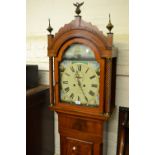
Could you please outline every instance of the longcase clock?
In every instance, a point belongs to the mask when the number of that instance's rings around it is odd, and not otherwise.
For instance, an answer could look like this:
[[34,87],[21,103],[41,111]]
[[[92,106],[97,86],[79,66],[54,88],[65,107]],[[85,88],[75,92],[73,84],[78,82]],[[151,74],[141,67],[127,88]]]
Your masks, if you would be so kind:
[[51,34],[52,29],[50,23],[48,29],[50,33],[48,36],[48,45],[49,67],[50,95],[50,109],[56,111],[58,115],[58,127],[60,135],[60,147],[61,155],[102,155],[104,143],[104,127],[106,122],[110,117],[115,106],[115,85],[116,63],[116,50],[112,44],[113,36],[111,30],[113,26],[109,18],[109,23],[107,27],[109,31],[106,36],[95,26],[90,23],[85,22],[79,14],[81,13],[80,7],[83,3],[76,3],[76,14],[75,19],[68,24],[64,25],[55,35]]

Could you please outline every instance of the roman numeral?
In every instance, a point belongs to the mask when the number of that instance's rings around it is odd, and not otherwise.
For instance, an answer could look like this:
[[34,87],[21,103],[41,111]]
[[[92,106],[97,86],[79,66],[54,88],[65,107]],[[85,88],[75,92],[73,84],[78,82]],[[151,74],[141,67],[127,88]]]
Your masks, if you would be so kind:
[[81,71],[81,65],[78,65],[78,71]]
[[93,84],[90,86],[97,88],[98,85],[97,84]]
[[64,89],[66,92],[67,92],[71,89],[68,87]]
[[89,78],[92,79],[96,77],[95,75],[94,75]]
[[89,69],[90,68],[86,68],[88,69],[84,72],[87,73]]
[[74,99],[72,98],[74,98],[74,94],[72,93],[70,96],[70,98]]
[[65,75],[70,76],[70,74],[66,73],[65,74]]
[[63,81],[63,84],[68,84],[68,81]]
[[96,94],[91,90],[90,89],[89,93],[92,97],[93,96]]
[[73,67],[72,65],[70,68],[72,72],[76,72],[75,71]]

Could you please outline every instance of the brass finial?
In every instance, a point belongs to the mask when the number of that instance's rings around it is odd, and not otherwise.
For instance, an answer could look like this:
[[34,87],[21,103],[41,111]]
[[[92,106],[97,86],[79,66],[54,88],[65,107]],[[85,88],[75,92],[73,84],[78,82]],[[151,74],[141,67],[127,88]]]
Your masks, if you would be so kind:
[[49,21],[49,25],[47,29],[47,30],[51,35],[51,33],[53,29],[50,24],[50,18]]
[[110,34],[113,27],[114,27],[111,22],[110,15],[109,13],[109,22],[107,26],[106,27],[109,31]]
[[81,12],[80,8],[84,3],[85,2],[79,3],[77,2],[72,4],[76,7],[75,13],[77,14],[76,17],[80,17],[80,15],[79,15]]

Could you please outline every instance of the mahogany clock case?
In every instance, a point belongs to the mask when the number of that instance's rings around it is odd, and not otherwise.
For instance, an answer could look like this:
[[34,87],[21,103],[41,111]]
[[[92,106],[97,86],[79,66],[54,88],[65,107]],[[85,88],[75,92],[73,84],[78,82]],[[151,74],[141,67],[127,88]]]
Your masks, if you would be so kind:
[[[79,8],[83,3],[76,3],[75,6],[77,7],[75,12],[78,14],[74,20],[60,28],[58,32],[54,35],[51,34],[52,29],[49,22],[48,30],[50,33],[48,36],[48,45],[49,67],[50,98],[50,109],[56,111],[58,115],[58,130],[60,134],[60,149],[61,155],[102,155],[102,153],[105,149],[105,139],[106,137],[104,133],[106,133],[105,126],[106,122],[110,117],[114,109],[115,105],[115,95],[116,73],[116,63],[117,49],[113,45],[113,33],[111,33],[112,25],[109,18],[109,23],[107,26],[109,32],[106,36],[95,26],[90,23],[84,21],[79,14],[81,12]],[[95,60],[99,65],[100,70],[99,75],[99,101],[97,106],[88,106],[91,104],[86,105],[76,104],[71,104],[70,101],[66,103],[61,98],[61,85],[60,66],[64,59],[65,51],[70,47],[76,44],[85,46],[91,49],[95,57]],[[81,88],[81,83],[77,85]],[[84,91],[83,96],[85,96],[84,93],[88,93]],[[77,80],[78,83],[80,82]]]

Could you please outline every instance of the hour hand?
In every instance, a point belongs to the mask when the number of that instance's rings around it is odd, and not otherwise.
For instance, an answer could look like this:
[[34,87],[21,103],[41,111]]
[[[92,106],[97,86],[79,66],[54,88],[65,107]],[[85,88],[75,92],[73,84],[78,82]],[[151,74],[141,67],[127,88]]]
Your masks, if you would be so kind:
[[79,75],[77,71],[76,72],[76,78],[79,86],[81,87],[81,83],[79,79]]
[[[83,95],[84,95],[86,101],[88,102],[88,100],[83,90],[81,83],[81,82],[77,77],[77,81],[79,86],[81,90]],[[76,70],[76,74],[79,76],[78,72]]]

